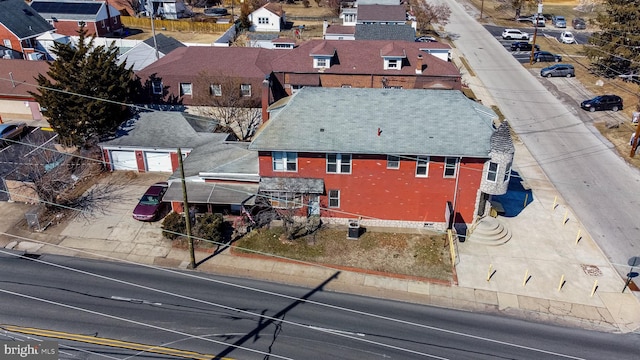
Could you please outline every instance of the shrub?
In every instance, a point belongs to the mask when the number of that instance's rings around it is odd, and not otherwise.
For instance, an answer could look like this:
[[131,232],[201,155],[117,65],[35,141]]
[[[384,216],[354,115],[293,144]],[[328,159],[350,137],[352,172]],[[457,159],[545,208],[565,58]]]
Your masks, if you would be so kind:
[[208,213],[198,217],[193,233],[194,236],[214,242],[219,243],[223,242],[224,238],[225,223],[222,214],[217,213],[215,214]]
[[172,240],[178,238],[182,234],[186,234],[186,225],[184,216],[185,215],[173,212],[168,215],[164,218],[162,225],[163,232],[162,233],[165,238]]

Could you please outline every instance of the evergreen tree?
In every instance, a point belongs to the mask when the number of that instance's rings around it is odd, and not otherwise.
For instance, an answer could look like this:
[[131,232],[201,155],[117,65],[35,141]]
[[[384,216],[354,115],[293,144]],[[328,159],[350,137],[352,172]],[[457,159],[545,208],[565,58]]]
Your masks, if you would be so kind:
[[586,54],[592,62],[592,70],[601,75],[611,77],[640,69],[640,34],[638,30],[640,26],[640,1],[616,0],[605,0],[605,13],[599,13],[596,20],[601,30],[593,34],[589,39],[589,45],[585,49]]
[[58,57],[52,62],[46,76],[40,73],[37,79],[40,93],[31,93],[40,105],[51,126],[59,135],[62,145],[88,147],[94,144],[97,139],[113,132],[129,115],[129,108],[121,104],[130,101],[134,85],[132,68],[126,68],[126,61],[119,65],[117,61],[118,49],[114,46],[107,47],[99,46],[94,48],[93,44],[94,38],[87,39],[87,32],[83,25],[79,31],[79,39],[77,45],[56,43],[52,51]]

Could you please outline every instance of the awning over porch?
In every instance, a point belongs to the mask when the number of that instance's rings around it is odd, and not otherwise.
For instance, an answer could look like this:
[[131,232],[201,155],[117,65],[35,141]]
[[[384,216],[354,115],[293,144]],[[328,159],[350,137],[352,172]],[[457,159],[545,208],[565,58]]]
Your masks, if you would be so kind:
[[310,178],[278,177],[261,177],[260,181],[259,190],[266,192],[283,192],[303,194],[324,194],[324,183],[323,179]]
[[[255,205],[255,195],[258,191],[259,185],[255,184],[210,183],[201,182],[187,182],[186,185],[189,203],[209,204],[251,205]],[[183,195],[181,181],[171,183],[162,200],[168,202],[183,201]]]

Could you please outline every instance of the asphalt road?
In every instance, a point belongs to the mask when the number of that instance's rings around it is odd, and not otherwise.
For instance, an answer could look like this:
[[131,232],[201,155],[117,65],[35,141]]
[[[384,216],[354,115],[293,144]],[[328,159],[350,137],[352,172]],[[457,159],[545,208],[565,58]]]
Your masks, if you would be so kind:
[[[640,194],[637,190],[640,182],[640,172],[627,164],[616,153],[611,144],[604,140],[590,124],[585,124],[577,115],[579,108],[563,102],[550,92],[515,59],[508,52],[497,39],[467,13],[460,3],[449,2],[452,11],[450,22],[445,28],[476,74],[480,79],[518,135],[563,197],[610,260],[623,276],[629,269],[625,265],[630,257],[640,255],[640,228],[638,224],[640,217]],[[602,112],[601,117],[612,116],[607,112]],[[476,12],[469,8],[468,12]]]
[[[211,276],[190,272],[170,272],[138,266],[48,255],[33,260],[0,253],[0,272],[2,276],[0,287],[0,320],[6,330],[6,324],[59,331],[95,339],[107,339],[240,359],[379,359],[635,359],[639,337],[635,334],[621,335],[565,328],[483,314],[476,314],[398,302],[323,291],[321,283],[314,290],[251,280]],[[104,348],[94,347],[86,358],[97,358]],[[125,358],[120,352],[112,349],[108,352],[116,358]],[[304,302],[303,298],[317,303]]]

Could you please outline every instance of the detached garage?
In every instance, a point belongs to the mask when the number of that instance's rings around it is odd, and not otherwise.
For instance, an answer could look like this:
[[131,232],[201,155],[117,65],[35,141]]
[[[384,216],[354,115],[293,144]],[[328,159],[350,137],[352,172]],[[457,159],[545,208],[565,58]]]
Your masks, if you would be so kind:
[[193,148],[211,141],[221,135],[209,132],[208,129],[215,128],[213,119],[196,118],[188,114],[177,112],[165,112],[157,111],[141,113],[134,119],[130,120],[123,124],[113,139],[100,143],[105,162],[111,171],[165,172],[170,173],[175,172],[179,165],[177,151],[180,147],[184,158],[191,152]]

